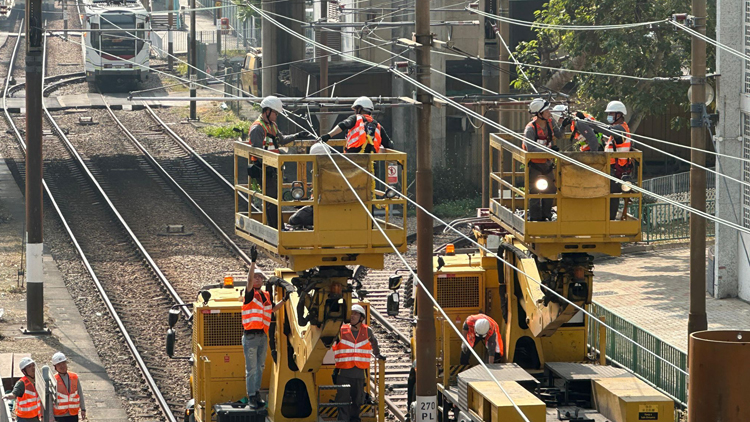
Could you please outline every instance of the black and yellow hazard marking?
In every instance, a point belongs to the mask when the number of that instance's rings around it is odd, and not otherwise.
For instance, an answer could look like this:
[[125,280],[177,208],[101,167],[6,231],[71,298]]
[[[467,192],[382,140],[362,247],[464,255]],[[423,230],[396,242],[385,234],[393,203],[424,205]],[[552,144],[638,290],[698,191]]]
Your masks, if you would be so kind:
[[[319,415],[324,418],[336,418],[338,414],[338,407],[325,407],[319,409]],[[360,415],[362,416],[369,413],[374,412],[375,406],[374,404],[363,404],[360,409]]]

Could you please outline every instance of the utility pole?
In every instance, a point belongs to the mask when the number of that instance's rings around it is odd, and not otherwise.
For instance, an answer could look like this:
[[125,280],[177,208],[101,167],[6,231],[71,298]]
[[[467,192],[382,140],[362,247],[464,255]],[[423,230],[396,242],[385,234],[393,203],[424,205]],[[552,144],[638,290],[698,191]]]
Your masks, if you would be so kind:
[[[482,189],[482,207],[489,207],[490,190],[489,171],[489,164],[491,156],[489,145],[489,140],[492,129],[489,125],[483,124],[481,128],[481,173],[480,177]],[[479,36],[478,52],[482,58],[489,57],[496,57],[498,54],[497,49],[499,44],[489,20],[480,15]],[[484,89],[494,91],[498,89],[498,80],[495,74],[495,67],[491,64],[486,62],[482,62],[482,85]],[[494,14],[498,12],[497,7],[498,0],[480,0],[479,9],[486,12]],[[480,110],[481,114],[492,120],[496,120],[496,112],[490,111],[490,107],[481,105]]]
[[[329,57],[326,51],[320,50],[319,53],[320,57],[319,61],[320,65],[320,75],[319,79],[321,92],[316,95],[321,97],[329,97],[328,82],[328,73]],[[331,129],[330,124],[330,116],[325,114],[320,114],[319,117],[320,133],[326,133]],[[321,3],[321,20],[323,23],[327,23],[328,17],[328,2],[324,0]],[[324,46],[328,46],[328,29],[323,25],[320,30],[321,42]],[[325,112],[326,109],[321,108],[321,112]]]
[[222,1],[218,1],[215,3],[217,7],[216,11],[217,37],[216,35],[217,43],[217,52],[220,56],[222,52],[222,26],[221,22],[222,16],[222,11],[221,7],[224,3]]
[[[417,257],[418,277],[427,289],[419,288],[417,294],[418,312],[417,316],[416,341],[420,346],[416,349],[417,362],[416,399],[416,422],[437,422],[436,351],[436,337],[433,305],[427,294],[433,294],[433,228],[432,219],[423,210],[417,210]],[[418,107],[417,118],[417,203],[431,212],[433,207],[433,182],[431,146],[431,111],[432,95],[420,89],[417,93],[417,100],[422,104]],[[420,45],[416,48],[417,80],[424,85],[430,87],[430,53],[432,42],[432,35],[430,31],[430,0],[416,0],[416,10],[415,41]]]
[[[696,37],[692,37],[691,48],[691,148],[691,160],[693,164],[690,171],[690,207],[704,212],[706,208],[706,173],[700,169],[695,165],[705,166],[705,159],[706,133],[703,118],[705,105],[706,63],[706,42]],[[706,219],[693,214],[690,219],[690,308],[688,322],[688,336],[693,332],[707,330],[706,300]],[[694,17],[694,29],[705,36],[707,16],[706,0],[692,0],[692,13]]]
[[[507,62],[510,60],[508,48],[507,50],[502,42],[498,42],[500,64],[498,94],[510,94],[510,66]],[[498,22],[500,36],[507,42],[510,48],[510,25],[506,22]],[[505,17],[510,17],[510,0],[500,0],[500,6],[499,15]],[[506,128],[510,126],[510,112],[501,110],[499,112],[499,123]]]
[[68,23],[68,15],[67,0],[62,0],[63,17],[64,25],[64,36],[67,37]]
[[[277,69],[274,67],[277,63],[277,56],[275,35],[276,29],[273,23],[263,19],[261,22],[261,38],[263,65],[262,74],[262,97],[273,95],[276,91],[276,83]],[[265,13],[274,12],[274,2],[270,1],[262,1],[261,8]]]
[[166,0],[169,4],[168,25],[168,71],[171,72],[173,71],[173,57],[174,53],[173,46],[173,40],[174,18],[173,14],[174,6],[174,0]]
[[[197,66],[197,51],[196,28],[196,0],[190,0],[190,48],[188,72],[190,76],[190,98],[196,98],[196,83],[198,78],[196,66]],[[190,120],[197,120],[196,101],[190,101]]]
[[27,285],[27,326],[23,333],[38,334],[49,332],[44,328],[43,261],[43,170],[42,125],[43,119],[42,100],[42,59],[43,55],[42,0],[28,0],[26,4],[25,18],[26,26],[26,123],[26,183],[25,188],[27,239],[26,251],[27,257],[26,269]]

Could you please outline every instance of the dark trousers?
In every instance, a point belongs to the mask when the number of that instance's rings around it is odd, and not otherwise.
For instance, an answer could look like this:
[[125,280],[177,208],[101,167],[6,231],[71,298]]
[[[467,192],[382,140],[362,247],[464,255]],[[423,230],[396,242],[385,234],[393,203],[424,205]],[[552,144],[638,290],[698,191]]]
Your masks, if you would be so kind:
[[79,420],[79,416],[77,415],[73,415],[75,416],[67,416],[55,417],[55,421],[58,422],[78,422]]
[[[611,221],[616,219],[620,203],[620,198],[611,198],[610,201],[610,210],[609,215]],[[610,180],[610,189],[611,193],[620,193],[622,192],[621,188],[621,184]],[[613,173],[614,175],[614,170]]]
[[[552,162],[548,160],[546,163],[529,163],[529,181],[528,192],[532,194],[545,193],[552,194],[556,192]],[[552,212],[553,198],[546,198],[544,199],[529,199],[529,221],[544,221],[552,218]],[[536,188],[536,181],[541,177],[547,178],[548,186],[543,192]]]
[[352,378],[339,375],[336,380],[337,384],[349,384],[352,388],[339,388],[335,400],[338,403],[344,403],[351,402],[350,405],[339,407],[337,420],[349,422],[360,422],[360,410],[364,400],[364,378]]
[[[277,169],[268,166],[265,173],[266,187],[265,195],[275,199],[277,198]],[[263,181],[262,161],[254,161],[248,168],[248,174],[261,188]],[[265,211],[267,219],[267,225],[272,227],[278,229],[277,206],[266,202],[265,205]]]

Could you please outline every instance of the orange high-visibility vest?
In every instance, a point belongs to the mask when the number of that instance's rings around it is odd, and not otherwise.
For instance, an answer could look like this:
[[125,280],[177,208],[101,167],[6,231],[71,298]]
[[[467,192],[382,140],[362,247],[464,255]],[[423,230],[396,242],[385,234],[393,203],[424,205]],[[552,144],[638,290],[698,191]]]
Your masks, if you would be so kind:
[[25,376],[20,379],[24,382],[25,389],[24,394],[17,399],[15,410],[17,418],[34,418],[42,415],[41,408],[41,402],[34,384]]
[[[627,152],[631,151],[631,140],[629,127],[626,122],[621,123],[627,135],[620,135],[621,143],[617,143],[613,136],[610,136],[607,140],[605,144],[605,152]],[[629,159],[625,158],[617,158],[619,159],[612,158],[609,163],[612,165],[616,164],[622,167],[626,166],[629,162]]]
[[[528,123],[526,127],[532,127],[535,129],[537,140],[536,138],[536,142],[549,148],[552,144],[553,132],[552,123],[548,120],[546,121],[547,125],[547,131],[545,131],[543,126],[537,125],[537,119],[536,115],[532,120],[532,121]],[[538,163],[546,163],[548,159],[532,159],[531,162]],[[528,151],[526,143],[535,141],[527,139],[524,140],[522,145],[523,149]]]
[[350,369],[356,367],[362,369],[369,369],[372,351],[372,346],[369,340],[368,326],[362,322],[356,340],[353,335],[350,324],[342,324],[340,332],[340,340],[333,346],[335,365],[336,368],[345,369]]
[[61,416],[66,414],[75,415],[79,414],[80,402],[80,398],[78,392],[78,375],[69,371],[68,374],[70,381],[70,390],[68,390],[59,373],[55,375],[57,383],[57,402],[53,406],[53,411],[55,416]]
[[272,315],[272,306],[269,292],[255,289],[253,300],[242,306],[242,318],[243,328],[246,330],[256,330],[263,329],[267,334],[269,329]]
[[496,350],[494,352],[502,355],[503,345],[498,324],[493,319],[486,315],[482,314],[467,316],[466,322],[468,329],[467,340],[471,347],[473,348],[476,342],[475,323],[481,319],[486,319],[490,324],[490,329],[484,337],[485,341],[497,332]]
[[365,128],[365,124],[373,122],[373,119],[371,115],[357,115],[357,120],[355,125],[347,134],[345,150],[361,147],[361,152],[365,152],[366,144],[372,144],[375,152],[379,152],[382,141],[381,130],[379,122],[371,139],[367,134]]
[[[278,128],[275,122],[273,123],[265,123],[260,116],[251,124],[250,130],[251,132],[254,127],[259,126],[264,130],[263,149],[268,150],[272,152],[279,153],[279,149],[277,148],[275,140],[278,134]],[[257,157],[251,157],[251,161],[257,161]]]

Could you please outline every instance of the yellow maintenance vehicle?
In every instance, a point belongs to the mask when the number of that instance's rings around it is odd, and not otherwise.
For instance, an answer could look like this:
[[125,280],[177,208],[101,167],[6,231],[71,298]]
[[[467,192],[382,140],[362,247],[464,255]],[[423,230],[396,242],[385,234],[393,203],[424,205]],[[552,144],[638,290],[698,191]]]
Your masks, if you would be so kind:
[[[242,344],[241,299],[248,275],[227,276],[223,285],[208,286],[201,290],[194,304],[191,364],[191,400],[186,409],[186,420],[192,421],[305,422],[336,419],[337,407],[334,398],[339,387],[332,380],[334,361],[330,349],[339,333],[341,324],[349,321],[352,301],[365,307],[369,324],[368,302],[356,299],[357,286],[347,265],[362,265],[373,268],[383,268],[385,254],[393,250],[376,225],[380,225],[390,241],[402,252],[407,248],[405,219],[395,216],[393,212],[405,214],[405,200],[386,194],[388,190],[405,191],[406,154],[393,150],[372,154],[356,154],[346,156],[364,169],[389,170],[388,186],[376,187],[367,174],[342,157],[307,154],[312,141],[298,141],[292,145],[300,153],[281,154],[254,147],[245,142],[234,143],[235,167],[235,226],[237,234],[263,249],[283,265],[275,270],[276,286],[266,286],[277,304],[289,291],[289,300],[275,313],[268,333],[270,346],[261,385],[261,395],[267,395],[267,408],[256,410],[237,402],[245,397],[245,364]],[[360,411],[364,422],[384,422],[384,363],[380,361],[369,369],[377,372],[378,386],[365,385],[368,398]],[[304,207],[312,213],[312,224],[289,225],[290,218]],[[170,315],[170,327],[178,320],[174,309]],[[375,214],[374,220],[364,209],[358,198]],[[331,140],[328,145],[342,147],[343,141]]]
[[[593,254],[620,255],[621,243],[639,241],[641,237],[641,195],[631,188],[641,182],[641,152],[565,152],[568,157],[608,174],[615,159],[628,160],[626,171],[617,175],[628,181],[619,193],[611,193],[610,180],[548,153],[524,151],[512,137],[494,134],[491,138],[490,208],[482,210],[487,218],[472,227],[478,242],[497,254],[504,262],[486,253],[452,254],[435,258],[434,292],[438,302],[453,323],[461,329],[468,316],[483,313],[497,321],[503,346],[501,362],[487,365],[530,422],[564,421],[629,422],[645,421],[674,421],[674,401],[625,370],[608,365],[602,345],[606,336],[603,330],[590,330],[595,321],[540,285],[537,281],[581,308],[589,310],[593,291]],[[501,389],[474,360],[461,362],[461,341],[442,316],[436,313],[439,391],[438,416],[439,421],[506,422],[523,420]],[[552,200],[553,216],[542,221],[532,221],[529,211],[537,200]],[[544,176],[529,171],[534,162],[555,163],[553,172]],[[624,207],[615,218],[611,218],[610,207]],[[481,355],[486,352],[480,341],[474,348]],[[554,184],[557,189],[544,189]],[[552,176],[555,180],[541,180]]]

